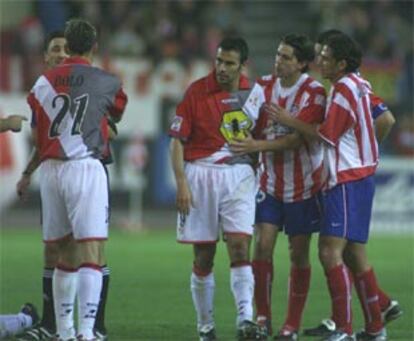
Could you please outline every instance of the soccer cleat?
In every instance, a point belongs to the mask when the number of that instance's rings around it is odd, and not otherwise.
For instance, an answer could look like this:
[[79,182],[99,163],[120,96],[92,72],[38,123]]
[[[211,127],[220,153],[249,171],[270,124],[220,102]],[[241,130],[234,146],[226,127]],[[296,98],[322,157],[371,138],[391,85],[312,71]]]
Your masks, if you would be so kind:
[[26,341],[53,340],[53,339],[55,332],[46,328],[46,327],[39,325],[37,325],[15,336],[18,341]]
[[267,338],[267,333],[266,329],[251,321],[247,320],[244,320],[239,326],[237,330],[237,340],[241,341],[244,340],[266,340]]
[[331,334],[330,335],[323,338],[322,337],[322,341],[356,341],[355,337],[354,335],[350,335],[346,333],[339,330],[338,330],[331,332]]
[[93,330],[95,336],[98,341],[108,341],[108,336],[107,331],[106,329],[102,330],[98,330],[97,328],[94,328],[94,332]]
[[276,340],[293,341],[299,340],[298,339],[298,334],[296,331],[292,332],[286,331],[280,331],[278,335],[277,335],[272,339]]
[[199,331],[199,341],[206,341],[217,340],[217,339],[214,326],[212,325],[206,325],[202,327],[201,327]]
[[381,313],[384,324],[386,324],[394,320],[399,318],[403,313],[398,301],[394,300],[391,300],[389,306]]
[[[80,334],[80,336],[79,334],[76,338],[76,341],[98,341],[98,340],[95,336],[91,338],[87,339],[87,338]],[[73,340],[75,341],[75,339],[70,339],[70,341]]]
[[375,334],[368,333],[365,331],[364,330],[357,333],[356,336],[356,340],[359,341],[385,341],[387,340],[387,336],[386,329],[382,327],[381,331]]
[[336,327],[336,326],[335,322],[329,319],[324,319],[320,322],[322,323],[316,327],[307,329],[304,329],[304,335],[307,336],[324,337],[328,336],[333,332],[335,331]]
[[271,320],[265,316],[258,316],[256,320],[256,323],[265,331],[266,331],[267,336],[271,336],[273,333],[271,322]]
[[36,308],[33,304],[29,303],[25,303],[22,307],[20,311],[22,313],[31,317],[32,319],[32,325],[35,325],[39,320],[39,316]]

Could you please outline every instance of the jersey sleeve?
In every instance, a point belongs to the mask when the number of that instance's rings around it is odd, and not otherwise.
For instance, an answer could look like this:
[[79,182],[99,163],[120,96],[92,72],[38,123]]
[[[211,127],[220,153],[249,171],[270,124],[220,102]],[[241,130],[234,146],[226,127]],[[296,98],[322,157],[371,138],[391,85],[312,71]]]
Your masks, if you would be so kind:
[[179,138],[185,140],[188,138],[191,132],[192,121],[192,117],[191,115],[192,111],[191,107],[192,95],[191,87],[185,94],[183,99],[177,106],[175,115],[170,126],[169,133],[171,137]]
[[117,120],[120,120],[127,104],[128,98],[126,94],[121,87],[116,93],[112,105],[109,109],[109,114]]
[[340,138],[347,130],[353,126],[356,120],[353,112],[352,105],[349,100],[340,92],[338,91],[333,94],[332,102],[327,111],[325,119],[319,127],[319,131],[318,132],[321,138],[331,145],[335,146]]
[[389,110],[388,108],[382,99],[382,98],[371,92],[369,95],[370,99],[371,108],[372,116],[374,120],[384,113],[385,112]]
[[36,100],[33,93],[31,91],[27,97],[27,102],[30,108],[32,114],[31,117],[31,127],[34,128],[37,126],[36,107]]
[[310,95],[304,107],[300,111],[297,116],[297,120],[298,119],[306,123],[310,123],[310,124],[323,122],[324,118],[326,101],[326,95],[325,91],[322,87],[314,90]]

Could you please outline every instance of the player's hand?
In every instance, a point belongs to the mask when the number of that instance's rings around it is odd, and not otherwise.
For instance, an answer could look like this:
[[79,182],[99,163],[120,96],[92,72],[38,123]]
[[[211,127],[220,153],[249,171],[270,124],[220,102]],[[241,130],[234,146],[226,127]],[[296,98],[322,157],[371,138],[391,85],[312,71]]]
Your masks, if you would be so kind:
[[117,136],[118,134],[118,130],[116,125],[110,117],[108,117],[108,124],[109,138],[110,140],[114,140]]
[[273,103],[270,104],[265,104],[264,107],[265,111],[269,114],[269,118],[275,122],[280,123],[278,124],[286,125],[290,125],[288,124],[291,118],[291,116],[288,111],[287,111],[283,108]]
[[244,139],[236,138],[235,137],[229,145],[232,152],[239,155],[244,154],[252,153],[257,151],[257,141],[252,138],[251,134],[248,134]]
[[185,179],[177,182],[177,188],[176,203],[177,209],[179,213],[184,215],[188,215],[191,207],[194,207],[192,197],[191,191],[186,180]]
[[28,120],[25,116],[19,115],[11,115],[6,118],[7,122],[7,125],[8,129],[14,132],[18,132],[21,131],[22,125],[22,121],[26,121]]
[[31,180],[31,179],[30,175],[22,175],[16,186],[17,195],[18,195],[20,199],[24,201],[27,200],[28,196],[28,188],[30,184]]

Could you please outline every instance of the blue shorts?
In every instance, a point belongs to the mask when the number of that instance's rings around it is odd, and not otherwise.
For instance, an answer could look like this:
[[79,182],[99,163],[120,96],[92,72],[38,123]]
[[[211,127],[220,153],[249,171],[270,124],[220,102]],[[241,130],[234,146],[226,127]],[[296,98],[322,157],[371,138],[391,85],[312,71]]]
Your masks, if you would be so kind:
[[320,228],[322,212],[320,193],[306,200],[290,203],[285,203],[260,190],[256,198],[256,214],[255,223],[267,223],[277,225],[280,230],[284,230],[287,235],[292,236],[302,234],[310,234],[314,232],[319,232]]
[[323,194],[324,220],[321,229],[321,235],[334,236],[346,239],[355,242],[366,243],[369,235],[369,228],[372,210],[373,200],[375,189],[375,184],[373,175],[363,179],[345,183],[338,185]]

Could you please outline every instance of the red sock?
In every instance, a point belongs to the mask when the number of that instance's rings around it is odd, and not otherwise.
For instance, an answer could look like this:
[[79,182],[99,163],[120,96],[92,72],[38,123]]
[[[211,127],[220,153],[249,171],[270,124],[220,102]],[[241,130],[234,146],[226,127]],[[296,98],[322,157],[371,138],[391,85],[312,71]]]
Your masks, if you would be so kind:
[[272,262],[261,260],[256,260],[252,262],[253,270],[255,281],[255,288],[254,292],[256,308],[256,312],[257,316],[265,316],[270,322],[271,318],[271,296],[273,276],[273,266]]
[[311,267],[303,268],[291,267],[288,289],[288,310],[286,319],[282,329],[290,331],[298,331],[300,326],[303,311],[306,301],[309,288],[311,273]]
[[365,321],[365,331],[369,333],[376,333],[380,331],[383,327],[381,315],[381,310],[379,304],[378,293],[378,289],[375,275],[373,269],[371,269],[359,275],[355,275],[355,287],[364,313]]
[[[391,300],[389,296],[384,292],[380,289],[382,288],[377,287],[378,291],[379,306],[380,306],[381,311],[385,311],[388,307],[390,304]],[[378,282],[377,285],[378,287]]]
[[337,329],[352,335],[352,321],[351,298],[351,284],[349,279],[348,270],[344,264],[341,264],[327,271],[326,274],[328,286],[331,298],[332,310],[332,318],[336,324]]

